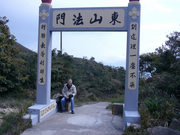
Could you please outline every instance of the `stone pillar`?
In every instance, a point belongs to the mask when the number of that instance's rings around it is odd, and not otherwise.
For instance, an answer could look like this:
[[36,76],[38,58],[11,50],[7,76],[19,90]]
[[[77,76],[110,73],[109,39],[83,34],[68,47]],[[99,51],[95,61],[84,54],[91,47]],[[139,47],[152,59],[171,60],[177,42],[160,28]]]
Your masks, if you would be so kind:
[[128,10],[127,14],[128,17],[127,22],[128,26],[127,37],[127,44],[126,69],[126,75],[125,94],[125,102],[123,112],[124,129],[126,128],[127,124],[132,123],[136,123],[140,121],[140,116],[138,112],[138,99],[139,79],[139,53],[140,33],[140,4],[139,0],[130,0],[128,6]]
[[39,8],[39,19],[38,42],[38,51],[37,70],[37,87],[36,100],[36,104],[28,108],[28,110],[29,114],[25,115],[24,118],[25,119],[29,119],[29,117],[31,117],[32,123],[33,125],[44,120],[45,119],[50,116],[57,112],[57,108],[56,101],[50,99],[51,83],[51,60],[52,40],[52,32],[49,30],[51,18],[50,17],[52,5],[51,7],[51,1],[53,0],[42,0],[42,3],[40,7]]
[[36,103],[39,104],[49,104],[50,102],[50,98],[51,80],[51,59],[52,41],[52,32],[49,31],[50,18],[50,14],[51,4],[47,2],[52,2],[48,0],[42,0],[43,2],[45,1],[46,3],[42,3],[40,7],[39,8],[39,25],[38,44],[38,51],[37,70],[37,86]]

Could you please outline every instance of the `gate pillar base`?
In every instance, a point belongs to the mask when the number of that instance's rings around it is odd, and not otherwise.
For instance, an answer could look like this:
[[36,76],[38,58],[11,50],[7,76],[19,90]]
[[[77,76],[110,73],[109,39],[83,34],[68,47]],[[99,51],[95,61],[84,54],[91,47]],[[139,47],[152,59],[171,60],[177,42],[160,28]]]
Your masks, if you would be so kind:
[[56,113],[58,109],[57,108],[56,100],[50,100],[50,103],[48,104],[36,104],[28,108],[28,114],[23,117],[24,119],[28,119],[30,118],[32,122],[32,125],[34,125],[39,122],[41,122],[52,115]]
[[123,130],[125,130],[129,122],[130,123],[139,123],[140,121],[140,115],[138,111],[128,111],[124,110],[123,113]]

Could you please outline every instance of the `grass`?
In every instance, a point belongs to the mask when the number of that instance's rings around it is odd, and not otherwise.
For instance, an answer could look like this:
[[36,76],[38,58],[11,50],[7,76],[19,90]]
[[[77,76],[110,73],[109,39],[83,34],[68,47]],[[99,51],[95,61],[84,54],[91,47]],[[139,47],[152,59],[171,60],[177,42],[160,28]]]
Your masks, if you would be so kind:
[[110,104],[105,108],[108,109],[112,109],[112,104]]
[[0,135],[6,134],[19,135],[25,130],[28,128],[32,127],[31,123],[31,119],[27,120],[24,120],[23,117],[25,114],[26,111],[27,113],[27,109],[28,105],[24,106],[23,106],[20,111],[21,112],[15,113],[11,112],[10,114],[6,115],[4,115],[2,119],[3,119],[3,123],[1,124],[0,131]]
[[154,97],[144,97],[144,98],[139,101],[141,101],[141,105],[139,107],[139,111],[141,118],[141,123],[140,121],[141,126],[139,129],[135,129],[131,126],[126,129],[123,133],[123,135],[146,135],[147,131],[148,128],[152,128],[157,126],[168,127],[169,127],[170,123],[172,122],[173,118],[180,120],[180,111],[179,106],[180,108],[179,102],[176,98],[175,96],[171,95],[172,96],[165,95],[161,96],[157,95],[152,96]]
[[30,118],[29,120],[25,120],[24,121],[23,116],[28,113],[27,112],[28,107],[34,104],[35,102],[35,90],[28,90],[18,93],[8,93],[2,94],[1,92],[0,99],[0,107],[3,108],[9,108],[18,109],[19,111],[15,113],[16,112],[12,112],[8,114],[5,114],[1,112],[0,115],[3,118],[0,118],[4,121],[1,123],[0,130],[0,135],[19,135],[25,130],[28,128],[32,127]]
[[124,95],[118,96],[117,95],[115,96],[108,101],[112,103],[110,104],[105,108],[108,109],[112,109],[112,104],[115,103],[124,103]]
[[35,103],[36,91],[31,89],[28,90],[16,93],[1,93],[0,98],[0,108],[18,108],[24,105],[25,103],[30,102],[31,102]]
[[141,128],[136,129],[132,126],[130,126],[125,129],[127,130],[124,130],[122,135],[147,135],[147,131]]

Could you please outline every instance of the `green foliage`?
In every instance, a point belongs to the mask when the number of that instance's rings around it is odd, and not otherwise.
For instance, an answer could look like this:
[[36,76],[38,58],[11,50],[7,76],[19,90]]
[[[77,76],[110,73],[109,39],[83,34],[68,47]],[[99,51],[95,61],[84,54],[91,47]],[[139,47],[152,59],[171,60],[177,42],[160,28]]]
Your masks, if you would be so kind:
[[124,130],[122,135],[147,135],[147,133],[145,129],[141,128],[137,128],[137,129],[133,127],[135,126],[130,126],[128,127]]
[[97,97],[95,95],[91,95],[90,97],[89,95],[89,99],[93,101],[97,101]]
[[26,68],[26,71],[23,73],[28,76],[28,78],[25,82],[24,87],[31,88],[35,89],[36,87],[37,71],[37,54],[34,54],[30,55],[26,55],[24,56],[25,62],[24,64]]
[[91,100],[95,101],[99,99],[97,98],[105,99],[109,97],[109,94],[120,93],[120,89],[124,90],[125,74],[125,69],[122,67],[116,67],[118,68],[108,66],[104,66],[103,64],[95,62],[94,60],[89,60],[77,58],[70,57],[66,52],[63,56],[60,51],[56,53],[56,49],[55,48],[52,52],[52,62],[51,87],[52,91],[56,91],[56,89],[60,90],[61,93],[61,91],[63,86],[66,82],[68,78],[72,78],[73,82],[76,86],[78,92],[77,97],[80,101]]
[[178,32],[173,32],[175,33],[171,33],[170,36],[167,36],[168,39],[163,46],[156,49],[155,52],[151,53],[143,54],[140,56],[140,70],[141,74],[147,73],[147,72],[151,73],[152,77],[152,78],[147,80],[149,84],[150,83],[153,83],[155,89],[161,90],[161,91],[165,92],[170,95],[173,94],[179,99],[180,99],[180,53],[180,33]]
[[156,68],[156,63],[155,62],[158,58],[159,56],[155,53],[146,53],[148,54],[144,54],[140,55],[140,68],[141,74],[144,72],[148,72],[153,73],[153,72]]
[[116,96],[118,95],[114,96],[111,100],[111,103],[124,103],[124,95],[119,96],[121,95]]
[[155,48],[155,52],[143,54],[140,57],[140,73],[142,77],[147,73],[151,73],[151,77],[147,79],[143,78],[140,78],[139,83],[139,111],[141,118],[141,129],[135,129],[131,126],[127,128],[123,133],[128,135],[133,134],[146,134],[147,128],[151,128],[155,126],[164,126],[168,127],[174,118],[180,119],[180,82],[180,54],[180,32],[175,32],[167,36],[168,39],[163,46],[156,49]]
[[[98,100],[98,98],[105,99],[109,97],[115,93],[121,93],[121,90],[124,90],[125,86],[125,69],[122,67],[115,67],[105,66],[101,63],[97,63],[93,57],[91,60],[82,59],[78,58],[74,58],[66,53],[63,54],[55,49],[52,52],[52,59],[51,82],[51,86],[52,94],[55,94],[55,91],[61,91],[68,78],[72,78],[74,84],[76,85],[78,93],[77,97],[80,101],[84,101],[84,99],[93,100]],[[6,16],[0,19],[0,69],[0,92],[8,91],[25,92],[28,88],[36,89],[37,67],[37,54],[31,53],[21,46],[16,44],[14,36],[10,34],[9,28],[7,25],[8,20],[6,20]],[[14,46],[19,46],[27,54],[21,53],[23,52]]]
[[5,19],[7,18],[5,17],[2,18],[0,17],[0,57],[0,92],[8,91],[13,90],[21,90],[23,89],[22,85],[28,78],[28,76],[24,74],[24,72],[26,69],[26,67],[24,65],[25,61],[22,57],[23,54],[22,53],[18,48],[12,46],[15,42],[15,37],[12,35],[10,33],[9,27],[5,24],[9,21]]
[[35,103],[36,91],[31,89],[27,89],[29,90],[20,93],[16,92],[9,92],[4,94],[0,94],[0,108],[9,108],[19,110],[19,111],[15,113],[15,112],[8,114],[0,114],[0,115],[4,117],[2,117],[3,122],[1,126],[0,127],[0,135],[2,134],[2,135],[6,134],[13,135],[19,135],[25,130],[31,127],[32,127],[30,119],[26,121],[23,118],[23,116],[27,114],[27,110],[29,106],[31,106]]
[[154,98],[146,98],[144,101],[146,107],[150,113],[155,114],[161,111],[161,105],[164,99],[158,98],[160,97],[156,97]]
[[[154,99],[146,99],[149,100],[148,103],[146,103],[148,107],[146,108],[141,107],[139,110],[139,111],[141,118],[141,127],[136,129],[132,126],[128,127],[124,132],[123,135],[146,135],[147,133],[147,128],[151,128],[157,126],[164,126],[168,127],[172,120],[172,118],[176,117],[176,114],[173,109],[172,105],[168,102],[162,103],[160,105],[161,100],[156,99],[156,101],[151,101]],[[157,107],[149,107],[150,104],[155,106]],[[151,111],[154,110],[155,112]],[[152,103],[149,103],[150,102]]]
[[64,63],[60,57],[57,56],[61,54],[57,53],[59,54],[56,54],[56,50],[54,49],[52,52],[52,63],[51,78],[51,89],[55,89],[63,86],[63,82],[64,80],[62,79],[65,79],[63,75],[62,76],[63,72],[63,67]]
[[105,108],[108,109],[112,109],[112,104],[115,103],[124,103],[124,94],[122,95],[114,95],[109,101],[112,103],[110,104]]
[[156,126],[170,126],[168,125],[172,122],[173,118],[177,118],[178,119],[180,118],[179,116],[180,112],[178,108],[179,108],[179,101],[177,101],[176,97],[172,95],[171,97],[165,93],[160,96],[156,93],[154,97],[151,97],[145,98],[142,100],[140,101],[142,102],[139,110],[141,117],[141,127],[144,129],[150,128]]
[[7,134],[19,135],[25,130],[28,128],[32,127],[31,123],[31,119],[30,119],[26,121],[23,118],[23,117],[26,113],[28,108],[31,104],[28,104],[24,105],[24,106],[20,108],[20,112],[16,113],[11,113],[7,115],[3,116],[3,122],[1,126],[0,127],[0,135]]
[[110,104],[105,108],[108,109],[112,109],[112,104]]

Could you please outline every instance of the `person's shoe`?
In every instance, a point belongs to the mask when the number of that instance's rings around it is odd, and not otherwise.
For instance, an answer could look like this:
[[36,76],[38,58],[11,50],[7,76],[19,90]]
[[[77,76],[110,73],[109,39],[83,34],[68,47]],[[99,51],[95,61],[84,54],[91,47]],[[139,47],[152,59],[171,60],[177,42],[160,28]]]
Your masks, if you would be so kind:
[[60,113],[64,113],[64,110],[61,110]]
[[74,114],[74,111],[71,111],[71,114]]

